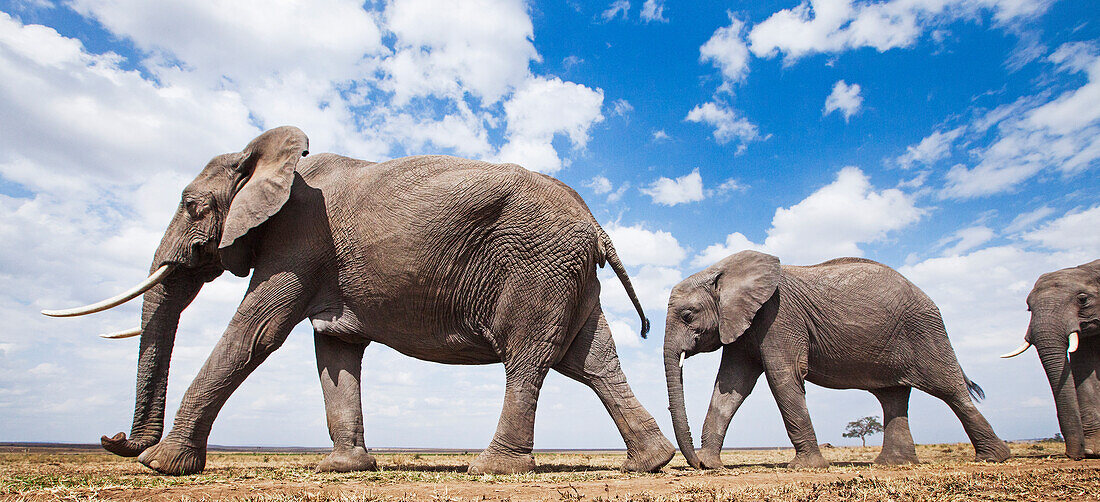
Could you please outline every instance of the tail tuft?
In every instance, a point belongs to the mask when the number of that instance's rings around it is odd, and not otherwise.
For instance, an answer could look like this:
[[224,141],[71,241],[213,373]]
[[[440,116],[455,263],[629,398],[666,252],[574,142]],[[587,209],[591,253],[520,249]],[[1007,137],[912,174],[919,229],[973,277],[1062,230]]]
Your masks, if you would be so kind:
[[976,401],[980,401],[985,399],[985,394],[982,388],[976,383],[970,380],[964,376],[965,381],[966,385],[971,397]]
[[641,338],[646,339],[647,335],[650,330],[650,322],[647,317],[642,317]]

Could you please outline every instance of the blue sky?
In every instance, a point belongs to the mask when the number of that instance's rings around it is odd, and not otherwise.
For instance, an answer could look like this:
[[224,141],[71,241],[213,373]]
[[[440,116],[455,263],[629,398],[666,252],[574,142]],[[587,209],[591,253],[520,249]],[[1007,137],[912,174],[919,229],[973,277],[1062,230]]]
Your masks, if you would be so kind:
[[[242,2],[220,9],[208,2],[104,0],[0,1],[0,275],[0,311],[8,321],[0,334],[0,441],[89,441],[130,427],[136,343],[103,341],[93,335],[137,324],[138,302],[87,318],[42,319],[37,310],[89,303],[141,279],[184,185],[216,154],[238,150],[264,128],[293,123],[310,135],[311,148],[375,160],[428,152],[518,163],[555,176],[577,189],[616,242],[656,330],[648,341],[636,337],[638,321],[613,275],[603,270],[603,300],[628,378],[642,401],[671,436],[660,356],[665,301],[673,284],[722,257],[747,247],[770,252],[788,264],[808,264],[847,254],[874,258],[900,270],[938,302],[963,368],[988,392],[981,408],[1002,438],[1046,437],[1058,430],[1050,393],[1035,355],[996,359],[1019,343],[1027,323],[1024,299],[1038,274],[1092,260],[1100,243],[1096,170],[1100,165],[1100,18],[1089,0],[946,0],[730,2],[613,1],[524,2],[517,0],[351,2],[327,0],[304,7],[284,2]],[[364,410],[369,446],[483,447],[492,437],[504,392],[501,366],[459,367],[419,362],[372,344],[364,365]],[[210,438],[216,444],[325,445],[328,441],[307,323],[229,400]],[[541,394],[535,447],[622,447],[621,440],[594,394],[555,373]],[[182,319],[169,387],[169,414],[224,328],[243,293],[244,281],[224,276],[206,287]],[[882,411],[869,393],[809,387],[809,406],[820,442],[855,444],[840,437],[845,422]],[[733,421],[727,446],[789,445],[771,394],[760,384]],[[963,430],[944,404],[915,394],[909,416],[917,442],[965,441]],[[689,415],[699,430],[717,366],[716,354],[686,364]]]

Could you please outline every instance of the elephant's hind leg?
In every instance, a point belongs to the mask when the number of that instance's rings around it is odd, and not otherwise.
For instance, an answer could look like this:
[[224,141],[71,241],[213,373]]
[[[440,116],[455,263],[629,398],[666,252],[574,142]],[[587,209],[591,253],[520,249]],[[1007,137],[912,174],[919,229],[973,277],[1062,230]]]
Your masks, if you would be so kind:
[[343,472],[377,470],[376,459],[368,453],[365,447],[360,381],[362,360],[365,345],[347,343],[328,335],[315,332],[315,345],[318,371],[324,397],[328,427],[333,444],[333,451],[316,467],[319,472]]
[[554,366],[555,370],[590,387],[596,393],[616,424],[627,446],[627,458],[622,467],[626,471],[653,472],[658,470],[669,462],[675,453],[675,449],[660,430],[655,420],[635,397],[621,369],[610,330],[601,309],[597,306],[571,344],[559,363]]
[[937,381],[955,381],[954,385],[934,386],[927,389],[916,387],[944,401],[952,410],[960,420],[976,451],[976,460],[981,461],[1001,462],[1011,457],[1011,453],[1005,442],[998,437],[990,425],[974,404],[970,396],[963,378],[961,368],[952,379],[942,378]]
[[549,369],[549,366],[530,366],[517,362],[505,362],[506,383],[503,409],[498,423],[498,427],[491,443],[470,465],[467,471],[471,474],[509,474],[531,472],[535,467],[535,462],[531,453],[533,448],[534,423],[537,401],[542,384]]
[[879,456],[875,459],[875,463],[894,465],[914,463],[918,463],[914,444],[908,424],[908,409],[911,387],[892,387],[870,391],[878,398],[882,406],[885,428],[882,448]]

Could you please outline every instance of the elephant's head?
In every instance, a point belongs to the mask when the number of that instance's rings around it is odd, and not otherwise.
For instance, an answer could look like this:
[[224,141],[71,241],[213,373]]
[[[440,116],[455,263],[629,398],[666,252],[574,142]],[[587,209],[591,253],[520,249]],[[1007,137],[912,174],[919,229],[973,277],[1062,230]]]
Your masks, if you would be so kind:
[[1088,453],[1084,446],[1084,436],[1077,392],[1068,354],[1076,351],[1082,339],[1089,346],[1098,341],[1090,339],[1100,334],[1100,259],[1090,263],[1041,275],[1026,299],[1031,318],[1023,345],[1015,351],[1002,357],[1012,357],[1035,345],[1054,395],[1060,428],[1066,444],[1066,455],[1072,458],[1083,458]]
[[59,316],[82,315],[114,307],[144,293],[141,328],[117,333],[114,338],[141,335],[136,387],[136,401],[133,427],[130,438],[121,432],[110,438],[103,436],[102,443],[106,449],[122,456],[135,456],[159,441],[162,436],[169,364],[180,314],[193,300],[203,285],[227,270],[239,276],[248,275],[255,253],[250,244],[256,241],[256,229],[282,207],[289,197],[297,161],[308,152],[308,138],[298,128],[286,126],[267,131],[253,140],[242,151],[215,156],[184,190],[178,208],[153,257],[150,277],[134,288],[113,298],[84,307],[59,311],[42,311],[46,315]]
[[743,251],[730,256],[684,280],[673,288],[667,309],[664,349],[664,356],[669,399],[675,433],[680,450],[691,465],[698,468],[702,465],[695,452],[686,413],[683,388],[682,369],[684,358],[702,352],[710,352],[735,341],[747,331],[761,308],[776,292],[780,278],[780,265],[777,257],[753,251]]

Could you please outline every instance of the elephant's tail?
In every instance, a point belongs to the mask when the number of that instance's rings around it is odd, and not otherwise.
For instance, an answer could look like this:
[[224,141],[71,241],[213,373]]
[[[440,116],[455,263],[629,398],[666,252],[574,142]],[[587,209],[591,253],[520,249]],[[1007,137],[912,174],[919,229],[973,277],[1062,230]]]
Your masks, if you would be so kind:
[[627,273],[622,263],[619,258],[608,234],[597,223],[595,226],[598,232],[599,239],[600,265],[602,267],[605,261],[609,264],[620,280],[630,299],[633,303],[641,319],[641,338],[646,338],[650,328],[650,323],[645,314]]
[[980,401],[985,399],[985,394],[982,388],[976,383],[972,381],[964,375],[964,380],[971,397],[976,401]]

